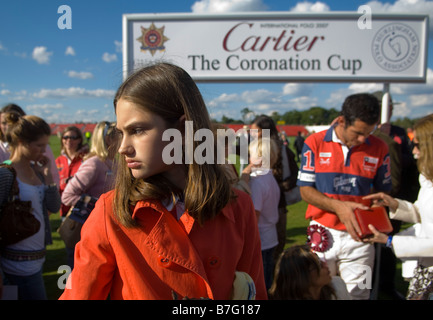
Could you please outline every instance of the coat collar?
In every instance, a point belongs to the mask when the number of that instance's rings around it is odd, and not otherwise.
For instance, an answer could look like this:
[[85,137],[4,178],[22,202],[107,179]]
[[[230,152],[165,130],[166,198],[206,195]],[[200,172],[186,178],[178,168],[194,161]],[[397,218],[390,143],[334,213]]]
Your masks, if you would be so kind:
[[[170,212],[173,208],[173,202],[164,205],[161,201],[157,200],[146,200],[142,201],[138,201],[133,210],[132,218],[135,219],[144,213],[143,209],[150,208],[154,210],[160,214],[168,215],[174,218]],[[188,211],[185,211],[182,215],[179,220],[185,231],[189,234],[193,226],[196,221],[193,217],[188,214]],[[234,213],[232,207],[228,205],[222,210],[220,214],[222,214],[229,220],[235,223],[235,218]]]

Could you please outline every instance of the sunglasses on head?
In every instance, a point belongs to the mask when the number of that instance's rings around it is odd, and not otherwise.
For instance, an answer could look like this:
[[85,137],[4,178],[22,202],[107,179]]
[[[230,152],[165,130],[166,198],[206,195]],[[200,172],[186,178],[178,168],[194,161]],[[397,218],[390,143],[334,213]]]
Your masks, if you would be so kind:
[[81,138],[77,136],[63,136],[62,139],[66,140],[70,139],[71,140],[77,140]]

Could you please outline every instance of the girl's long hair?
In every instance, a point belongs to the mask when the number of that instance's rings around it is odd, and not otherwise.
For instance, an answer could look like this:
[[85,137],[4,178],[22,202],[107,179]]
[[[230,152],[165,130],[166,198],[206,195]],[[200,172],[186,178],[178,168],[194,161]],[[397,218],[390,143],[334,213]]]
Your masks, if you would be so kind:
[[[280,255],[275,268],[274,279],[270,289],[269,290],[269,298],[272,300],[311,300],[312,298],[309,291],[311,284],[311,272],[315,272],[320,273],[321,266],[319,261],[308,245],[299,245],[288,248]],[[322,288],[319,300],[327,300],[335,298],[335,290],[329,285],[327,285]]]
[[417,161],[418,171],[423,174],[428,180],[433,181],[433,113],[418,120],[414,126],[414,131],[416,131],[416,137],[418,141],[419,145],[420,155]]
[[[160,174],[144,179],[134,179],[128,167],[123,156],[118,157],[118,161],[114,203],[114,210],[116,217],[123,226],[130,227],[138,226],[131,216],[131,207],[141,200],[157,199],[161,200],[170,199],[177,195],[184,195],[185,209],[195,219],[201,224],[213,218],[228,204],[232,195],[230,185],[221,167],[216,164],[216,143],[214,143],[214,164],[198,164],[194,161],[190,164],[185,164],[184,168],[187,178],[185,190],[180,190]],[[185,114],[185,121],[192,121],[194,134],[198,129],[206,128],[212,130],[212,125],[204,101],[196,85],[187,72],[177,66],[167,63],[157,63],[143,68],[130,75],[119,88],[114,99],[114,109],[121,98],[138,105],[147,111],[151,112],[163,118],[167,124],[167,128],[174,127],[178,120]],[[201,142],[199,141],[187,142],[193,144],[193,151]],[[185,159],[185,152],[183,148],[183,159]]]

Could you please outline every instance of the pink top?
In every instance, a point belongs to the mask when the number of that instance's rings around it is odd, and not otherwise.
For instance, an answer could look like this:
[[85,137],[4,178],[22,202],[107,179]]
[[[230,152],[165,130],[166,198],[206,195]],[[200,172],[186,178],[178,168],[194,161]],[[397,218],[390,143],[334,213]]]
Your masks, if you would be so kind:
[[74,176],[68,183],[62,194],[62,203],[70,206],[75,204],[83,193],[98,198],[104,193],[112,189],[114,181],[114,174],[112,171],[112,160],[101,161],[96,155],[87,159],[83,162]]

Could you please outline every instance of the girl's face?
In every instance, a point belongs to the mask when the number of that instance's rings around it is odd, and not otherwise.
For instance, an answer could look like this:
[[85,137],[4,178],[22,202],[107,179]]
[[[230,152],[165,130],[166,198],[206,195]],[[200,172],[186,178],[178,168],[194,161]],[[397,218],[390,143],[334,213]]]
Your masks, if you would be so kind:
[[49,142],[49,136],[45,135],[43,136],[42,136],[38,139],[29,143],[24,143],[19,145],[17,149],[20,156],[24,157],[30,161],[37,161],[43,158],[43,156],[46,150],[46,147]]
[[330,283],[332,279],[330,273],[328,266],[326,262],[321,260],[317,257],[318,263],[320,263],[320,270],[318,274],[315,270],[311,271],[311,284],[315,287],[322,287]]
[[125,157],[126,163],[135,179],[144,179],[158,174],[162,174],[173,183],[179,187],[183,187],[184,176],[183,171],[172,164],[168,165],[163,162],[163,149],[171,142],[162,140],[163,133],[167,129],[167,125],[163,118],[155,114],[145,110],[139,105],[122,98],[118,102],[116,107],[117,127],[121,137],[121,143],[118,151],[120,155]]
[[[261,138],[262,134],[262,129],[258,127],[255,123],[253,123],[250,128],[251,129],[250,133],[253,138]],[[257,130],[257,134],[256,132],[255,130]]]

